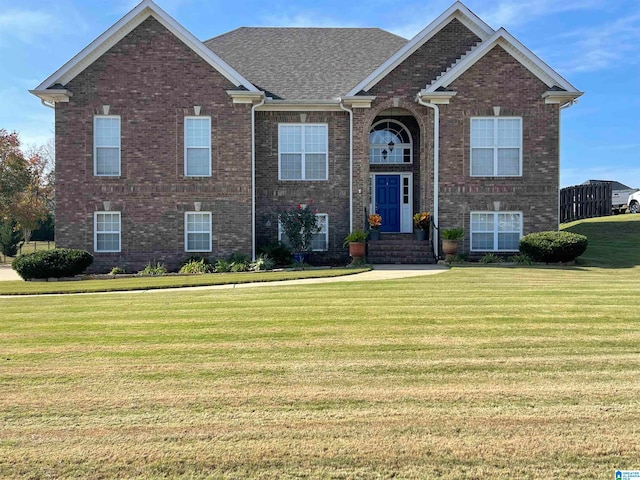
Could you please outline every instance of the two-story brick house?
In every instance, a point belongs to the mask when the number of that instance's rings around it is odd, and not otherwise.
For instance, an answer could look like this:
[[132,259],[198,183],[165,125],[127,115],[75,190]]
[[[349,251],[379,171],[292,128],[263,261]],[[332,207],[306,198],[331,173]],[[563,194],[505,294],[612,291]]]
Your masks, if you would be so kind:
[[346,260],[342,239],[351,230],[364,228],[369,211],[383,214],[383,234],[411,234],[413,213],[430,210],[436,226],[465,228],[464,250],[472,254],[516,251],[522,234],[558,228],[560,113],[582,93],[503,29],[494,30],[458,1],[409,41],[375,28],[240,28],[202,43],[152,1],[145,0],[31,92],[55,109],[56,149],[56,245],[93,252],[96,270],[119,265],[135,270],[149,261],[163,261],[172,267],[192,252],[220,258],[236,251],[255,255],[258,245],[279,240],[277,212],[313,200],[323,227],[313,242],[319,261]]

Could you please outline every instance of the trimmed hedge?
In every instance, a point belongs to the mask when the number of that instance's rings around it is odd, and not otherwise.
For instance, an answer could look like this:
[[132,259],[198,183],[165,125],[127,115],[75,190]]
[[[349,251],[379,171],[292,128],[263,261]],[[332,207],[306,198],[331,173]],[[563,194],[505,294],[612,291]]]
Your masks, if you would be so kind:
[[93,256],[88,251],[72,249],[53,249],[37,251],[29,254],[21,255],[15,259],[12,264],[13,269],[25,280],[36,279],[71,277],[82,273],[90,266],[93,261]]
[[544,232],[538,232],[527,235],[521,238],[519,245],[520,252],[529,257],[536,262],[554,263],[561,262],[569,262],[574,260],[586,251],[588,244],[588,240],[586,236],[580,235],[575,233],[560,231],[546,231]]

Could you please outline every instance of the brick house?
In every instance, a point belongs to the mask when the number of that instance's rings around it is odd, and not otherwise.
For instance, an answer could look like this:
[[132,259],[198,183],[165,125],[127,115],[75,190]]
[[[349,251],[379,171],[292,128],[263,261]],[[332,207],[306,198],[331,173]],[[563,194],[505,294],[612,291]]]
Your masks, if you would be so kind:
[[[409,41],[376,28],[240,28],[202,43],[152,1],[145,0],[31,92],[55,110],[56,152],[56,243],[61,247],[86,249],[95,255],[94,269],[105,270],[118,265],[133,271],[150,261],[161,261],[172,267],[193,252],[215,258],[239,251],[254,256],[260,245],[279,241],[278,212],[313,199],[323,228],[314,239],[313,261],[342,262],[348,258],[341,240],[352,230],[365,228],[368,212],[383,214],[382,241],[395,242],[406,253],[410,243],[413,213],[429,210],[437,228],[462,227],[466,233],[463,250],[472,255],[516,251],[522,234],[558,228],[560,112],[582,94],[505,30],[493,29],[458,1]],[[397,261],[392,248],[377,253],[376,261]],[[430,255],[438,253],[438,242],[423,242]],[[414,261],[430,260],[417,252]]]

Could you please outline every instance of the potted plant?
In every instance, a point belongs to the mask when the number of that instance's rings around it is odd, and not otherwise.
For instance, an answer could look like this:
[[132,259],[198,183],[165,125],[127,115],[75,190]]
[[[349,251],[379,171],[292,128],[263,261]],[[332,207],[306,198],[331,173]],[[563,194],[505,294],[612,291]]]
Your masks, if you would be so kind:
[[451,255],[455,255],[457,253],[459,240],[464,239],[464,229],[457,227],[445,229],[441,230],[442,244],[442,250],[447,256]]
[[354,260],[358,258],[365,258],[365,244],[367,237],[367,233],[361,230],[354,230],[348,235],[344,238],[343,246],[349,246],[349,254]]
[[382,218],[380,214],[375,213],[368,216],[368,221],[370,229],[369,234],[369,240],[380,240],[380,227],[382,224]]
[[416,239],[422,241],[427,240],[430,226],[430,212],[418,212],[413,217],[415,227],[415,231]]
[[308,254],[311,250],[311,246],[313,235],[319,232],[320,228],[316,214],[308,205],[298,204],[297,208],[279,213],[279,219],[283,234],[287,237],[282,241],[292,249],[295,263],[305,263],[307,259]]

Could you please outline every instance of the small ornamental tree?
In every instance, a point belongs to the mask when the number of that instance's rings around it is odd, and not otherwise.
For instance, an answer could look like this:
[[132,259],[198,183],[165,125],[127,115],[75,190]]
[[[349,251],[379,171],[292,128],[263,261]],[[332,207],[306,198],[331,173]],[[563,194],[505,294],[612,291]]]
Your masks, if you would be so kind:
[[1,252],[4,256],[15,257],[18,251],[19,245],[22,239],[22,234],[20,231],[16,222],[12,220],[4,220],[0,217],[0,248]]
[[312,241],[313,235],[319,232],[321,227],[318,222],[315,211],[311,209],[309,205],[299,205],[294,209],[282,212],[278,215],[283,234],[287,237],[282,241],[291,248],[294,253],[299,252],[306,252],[311,250]]

